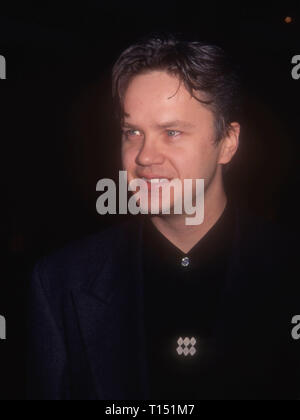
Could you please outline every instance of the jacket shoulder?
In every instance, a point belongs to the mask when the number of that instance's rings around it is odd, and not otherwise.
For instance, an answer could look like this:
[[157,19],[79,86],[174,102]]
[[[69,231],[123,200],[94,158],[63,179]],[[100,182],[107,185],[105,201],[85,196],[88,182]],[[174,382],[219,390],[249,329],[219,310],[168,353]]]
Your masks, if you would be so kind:
[[283,252],[289,249],[293,249],[296,242],[296,235],[292,230],[277,222],[275,222],[249,212],[237,210],[237,211],[241,236],[249,241],[247,243],[255,243],[256,247],[264,246],[264,252],[273,251]]
[[130,240],[130,236],[136,227],[136,223],[131,220],[105,229],[100,232],[70,243],[52,254],[41,259],[37,263],[34,270],[34,277],[38,277],[41,282],[44,289],[49,292],[53,291],[56,295],[59,290],[64,291],[70,287],[75,288],[81,287],[83,283],[89,279],[95,271],[100,270],[102,265],[106,262],[108,258],[111,258],[116,248],[121,242]]
[[259,272],[262,277],[265,272],[265,281],[268,277],[271,282],[277,278],[280,284],[284,283],[287,286],[293,287],[295,290],[299,290],[300,283],[295,281],[298,270],[297,264],[298,258],[297,252],[298,248],[298,239],[296,233],[280,223],[268,220],[259,216],[251,214],[243,211],[238,218],[237,229],[237,235],[238,239],[236,252],[240,260],[240,264],[245,266],[250,271],[255,270]]

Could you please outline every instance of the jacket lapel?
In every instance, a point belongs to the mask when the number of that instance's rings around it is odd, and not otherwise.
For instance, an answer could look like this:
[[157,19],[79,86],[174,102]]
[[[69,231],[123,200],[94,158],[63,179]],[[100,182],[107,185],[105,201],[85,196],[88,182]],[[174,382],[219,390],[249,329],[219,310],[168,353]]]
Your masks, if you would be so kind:
[[91,371],[99,399],[147,399],[147,381],[145,343],[142,312],[143,308],[142,290],[141,245],[142,223],[138,223],[129,233],[126,229],[115,239],[111,249],[107,248],[105,262],[101,269],[96,273],[91,285],[84,290],[72,291],[78,315],[81,332],[90,364]]

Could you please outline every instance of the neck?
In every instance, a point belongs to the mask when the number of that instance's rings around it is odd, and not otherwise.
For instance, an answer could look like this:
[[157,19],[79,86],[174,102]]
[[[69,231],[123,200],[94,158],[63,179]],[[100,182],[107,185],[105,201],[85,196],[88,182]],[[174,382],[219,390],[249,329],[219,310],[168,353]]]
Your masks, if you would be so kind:
[[152,222],[157,229],[172,243],[179,249],[186,254],[201,240],[216,223],[222,215],[227,204],[227,198],[222,185],[218,191],[207,190],[205,194],[205,214],[204,221],[201,225],[189,226],[185,224],[186,215],[178,215],[156,216],[151,219]]

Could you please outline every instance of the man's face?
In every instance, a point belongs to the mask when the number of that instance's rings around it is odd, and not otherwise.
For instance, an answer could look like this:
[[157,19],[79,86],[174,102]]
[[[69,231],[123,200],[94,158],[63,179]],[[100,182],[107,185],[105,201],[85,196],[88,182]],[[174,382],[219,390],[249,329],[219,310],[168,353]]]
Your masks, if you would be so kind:
[[[216,146],[215,141],[216,137],[213,112],[194,99],[178,78],[162,71],[154,71],[150,73],[137,76],[131,80],[124,97],[124,117],[122,141],[122,155],[123,169],[127,171],[129,181],[138,178],[180,179],[183,183],[184,179],[204,179],[206,189],[214,181],[220,159],[221,145]],[[148,183],[148,195],[156,188],[155,183]],[[174,205],[176,198],[173,193],[171,197],[171,210]],[[160,208],[164,205],[161,201]]]

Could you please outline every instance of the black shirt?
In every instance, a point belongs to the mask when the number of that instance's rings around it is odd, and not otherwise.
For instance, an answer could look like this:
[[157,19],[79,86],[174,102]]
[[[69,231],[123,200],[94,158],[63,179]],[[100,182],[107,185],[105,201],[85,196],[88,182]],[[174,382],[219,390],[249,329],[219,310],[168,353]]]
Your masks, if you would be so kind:
[[150,386],[150,394],[152,399],[197,399],[206,397],[207,381],[212,380],[210,372],[213,367],[215,350],[214,341],[214,328],[220,305],[221,293],[225,285],[227,267],[233,239],[234,223],[234,212],[231,206],[227,205],[226,209],[213,227],[193,248],[188,254],[184,254],[158,231],[149,219],[146,220],[144,230],[144,252],[143,261],[145,282],[144,286],[145,318]]

